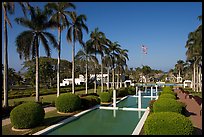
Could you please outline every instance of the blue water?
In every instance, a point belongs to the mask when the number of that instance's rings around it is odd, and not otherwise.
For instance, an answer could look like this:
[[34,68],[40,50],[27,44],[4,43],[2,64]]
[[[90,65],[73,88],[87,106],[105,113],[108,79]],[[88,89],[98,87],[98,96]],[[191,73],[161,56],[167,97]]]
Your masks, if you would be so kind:
[[[48,135],[131,135],[138,123],[144,113],[144,111],[132,111],[116,110],[112,110],[96,109],[94,110],[89,112],[81,116],[75,120],[59,127],[46,134]],[[137,99],[138,98],[129,96],[129,97],[125,99],[117,104],[117,107],[123,107],[136,108],[137,106]],[[149,98],[142,98],[142,108],[147,108],[148,104],[151,99]]]

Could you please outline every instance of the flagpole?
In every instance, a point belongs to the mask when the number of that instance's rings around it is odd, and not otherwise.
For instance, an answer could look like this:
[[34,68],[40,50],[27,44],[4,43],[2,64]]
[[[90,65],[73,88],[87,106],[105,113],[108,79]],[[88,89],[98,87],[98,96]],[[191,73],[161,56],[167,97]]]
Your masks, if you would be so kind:
[[[142,71],[143,61],[143,47],[141,47],[141,69]],[[141,90],[143,87],[143,70],[142,73],[142,85]],[[142,46],[143,46],[143,45],[142,44]]]

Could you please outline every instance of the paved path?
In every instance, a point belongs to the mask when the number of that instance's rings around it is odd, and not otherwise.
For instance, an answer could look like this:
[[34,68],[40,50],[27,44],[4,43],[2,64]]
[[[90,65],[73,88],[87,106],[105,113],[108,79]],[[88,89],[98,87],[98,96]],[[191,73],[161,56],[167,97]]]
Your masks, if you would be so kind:
[[201,107],[194,99],[190,99],[187,95],[186,97],[186,94],[181,92],[181,90],[177,89],[173,90],[176,92],[179,99],[178,100],[186,104],[186,110],[187,110],[185,114],[187,118],[188,116],[189,118],[192,122],[196,132],[195,134],[200,135],[202,135],[202,114],[200,113]]
[[[11,123],[10,120],[10,118],[5,118],[7,119],[3,119],[2,122],[2,126],[3,126],[7,125]],[[55,110],[57,108],[55,107],[46,107],[45,109],[44,107],[45,113],[51,111]]]

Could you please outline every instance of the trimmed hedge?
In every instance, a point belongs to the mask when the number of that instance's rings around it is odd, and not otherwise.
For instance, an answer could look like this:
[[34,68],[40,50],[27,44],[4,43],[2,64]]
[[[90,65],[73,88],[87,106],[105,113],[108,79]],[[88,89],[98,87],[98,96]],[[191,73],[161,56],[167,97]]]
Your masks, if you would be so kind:
[[128,88],[122,88],[116,91],[116,96],[119,97],[123,97],[128,95],[129,93]]
[[31,128],[36,126],[43,122],[45,114],[45,112],[41,105],[35,102],[26,102],[28,103],[24,103],[16,107],[11,111],[10,116],[11,124],[12,124],[14,128],[18,129],[22,129]]
[[176,100],[169,98],[159,98],[158,100],[154,102],[153,107],[153,112],[174,112],[181,113],[182,111],[182,109],[183,105],[181,103]]
[[87,95],[89,96],[85,96],[81,97],[81,108],[83,109],[87,109],[94,106],[98,104],[100,104],[100,98],[96,96],[92,95]]
[[162,94],[158,97],[161,98],[168,98],[175,99],[176,101],[176,96],[172,94]]
[[66,94],[62,94],[58,97],[57,98],[55,104],[56,107],[59,112],[63,112],[66,113],[75,111],[80,109],[81,107],[81,100],[79,96],[71,93],[64,93]]
[[145,135],[192,135],[194,130],[192,122],[186,117],[181,114],[173,112],[160,112],[158,113],[153,113],[147,117],[147,118],[144,125],[144,131]]
[[[112,94],[109,92],[101,92],[99,95],[99,97],[102,103],[103,102],[111,102],[112,98]],[[116,93],[117,93],[117,92],[116,91]]]

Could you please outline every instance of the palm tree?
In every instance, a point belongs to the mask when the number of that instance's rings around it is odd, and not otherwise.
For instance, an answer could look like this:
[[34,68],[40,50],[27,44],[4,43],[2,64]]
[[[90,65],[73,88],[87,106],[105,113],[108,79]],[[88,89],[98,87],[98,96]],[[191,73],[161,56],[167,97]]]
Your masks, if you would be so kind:
[[109,91],[109,85],[110,81],[109,83],[110,77],[109,79],[110,75],[110,68],[112,63],[111,56],[110,57],[109,52],[105,53],[105,56],[103,58],[103,63],[104,65],[107,69],[108,76],[107,79],[107,88]]
[[[90,40],[88,40],[88,43],[90,43],[95,51],[95,56],[96,58],[96,54],[99,53],[101,56],[101,92],[103,92],[103,66],[102,59],[103,61],[104,52],[107,51],[107,46],[106,48],[107,42],[110,40],[108,40],[103,32],[99,31],[99,28],[95,28],[94,31],[91,32],[90,36]],[[96,71],[95,74],[95,81],[94,85],[95,83],[94,93],[96,93]],[[95,68],[96,70],[96,66],[95,64]]]
[[73,3],[67,2],[51,2],[53,3],[49,3],[45,5],[45,8],[51,9],[54,13],[53,12],[50,20],[57,22],[58,24],[57,29],[58,27],[58,57],[57,74],[57,98],[60,94],[60,61],[61,45],[61,33],[63,29],[67,26],[69,26],[69,21],[67,17],[68,16],[70,15],[70,11],[69,11],[65,9],[71,8],[75,9],[75,5],[71,4]]
[[114,80],[115,82],[114,78],[115,80],[114,74],[115,76],[114,68],[115,70],[115,65],[117,61],[118,57],[119,59],[119,55],[121,48],[120,49],[121,46],[117,43],[119,42],[112,42],[114,43],[110,42],[109,46],[111,59],[112,61],[112,87],[113,91],[115,88],[115,84]]
[[[126,60],[129,60],[127,52],[129,51],[126,49],[120,49],[119,56],[118,55],[119,58],[117,60],[118,73],[117,84],[117,90],[119,87],[119,80],[122,80],[122,72],[124,72],[124,68],[122,67],[127,67]],[[122,87],[122,81],[120,81],[120,87]]]
[[51,21],[48,21],[48,16],[47,18],[48,12],[47,10],[41,11],[38,7],[31,11],[32,13],[32,15],[30,19],[24,18],[16,18],[15,21],[19,24],[30,29],[27,30],[22,32],[17,36],[16,41],[17,51],[19,54],[20,59],[22,59],[23,56],[25,60],[29,59],[32,54],[32,58],[35,58],[36,60],[36,102],[40,101],[39,100],[39,46],[41,41],[42,43],[42,44],[45,49],[47,56],[50,56],[50,48],[48,44],[48,40],[56,49],[57,47],[57,43],[53,34],[46,32],[47,29],[54,26],[55,28],[57,24]]
[[83,34],[82,30],[84,29],[88,34],[88,28],[84,22],[86,21],[86,16],[83,14],[82,14],[78,16],[77,15],[75,12],[71,12],[70,17],[71,17],[71,21],[67,32],[67,38],[68,42],[72,43],[73,44],[72,47],[72,91],[73,95],[75,92],[74,88],[75,84],[75,72],[74,74],[75,68],[75,63],[74,59],[75,55],[75,44],[77,41],[82,45],[84,45],[83,40],[82,42],[83,38]]
[[[186,52],[187,60],[188,61],[190,62],[193,63],[193,79],[192,77],[193,85],[193,90],[195,90],[195,87],[198,92],[198,84],[201,92],[201,79],[200,81],[201,74],[202,76],[201,69],[199,73],[198,70],[199,69],[200,69],[199,64],[202,60],[202,23],[194,32],[190,32],[188,36],[188,40],[187,40],[185,48],[186,46],[187,50]],[[198,79],[196,80],[196,67],[197,69],[197,76],[198,74],[197,78],[200,78]],[[199,20],[202,20],[202,16],[198,16]]]
[[75,58],[76,60],[85,61],[86,63],[86,77],[85,75],[86,83],[86,89],[85,94],[88,94],[88,62],[98,62],[97,58],[92,54],[94,53],[92,48],[86,41],[86,45],[82,48],[84,49],[79,50],[76,55]]
[[[12,14],[14,13],[15,5],[15,3],[13,2],[2,2],[2,7],[4,15],[4,77],[3,81],[4,89],[4,98],[3,107],[8,107],[8,49],[7,51],[8,47],[8,40],[7,27],[7,23],[12,29],[12,25],[7,15],[7,13]],[[29,7],[30,6],[28,2],[24,3],[25,2],[18,2],[20,5],[25,16],[26,14],[26,9],[25,7],[26,5],[28,9]]]
[[175,66],[175,67],[178,71],[179,72],[178,77],[182,76],[181,75],[182,69],[183,71],[184,65],[185,65],[183,60],[178,60],[176,65]]

